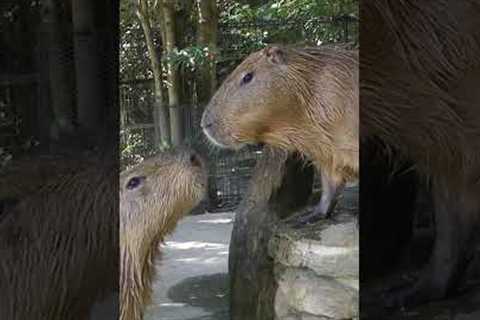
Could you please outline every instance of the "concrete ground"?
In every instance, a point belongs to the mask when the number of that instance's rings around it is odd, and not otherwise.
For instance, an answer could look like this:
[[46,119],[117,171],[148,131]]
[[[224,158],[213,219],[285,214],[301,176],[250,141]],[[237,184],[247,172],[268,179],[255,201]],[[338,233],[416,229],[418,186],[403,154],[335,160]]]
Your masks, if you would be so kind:
[[166,239],[166,243],[161,248],[162,255],[157,265],[157,278],[153,285],[154,294],[153,303],[149,306],[144,320],[229,320],[228,273],[228,250],[233,221],[234,213],[220,213],[189,216],[181,220],[174,233]]

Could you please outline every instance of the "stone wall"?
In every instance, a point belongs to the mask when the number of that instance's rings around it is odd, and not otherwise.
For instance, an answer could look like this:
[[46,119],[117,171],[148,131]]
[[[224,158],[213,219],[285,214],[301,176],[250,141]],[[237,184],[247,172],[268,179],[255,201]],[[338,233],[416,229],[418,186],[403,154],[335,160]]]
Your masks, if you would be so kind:
[[229,268],[231,283],[231,315],[232,320],[323,319],[355,319],[358,315],[358,232],[356,218],[351,214],[357,210],[358,194],[356,190],[347,192],[344,200],[340,201],[333,219],[322,221],[314,225],[298,229],[294,229],[289,221],[294,215],[305,209],[311,194],[313,178],[313,168],[305,165],[296,157],[274,149],[266,149],[263,158],[258,162],[247,194],[237,211],[230,245]]
[[274,261],[274,267],[275,281],[278,286],[274,302],[275,319],[354,319],[358,317],[359,281],[359,261],[358,228],[354,217],[350,214],[344,213],[332,220],[323,221],[311,227],[298,230],[282,226],[274,234],[269,243],[269,253]]

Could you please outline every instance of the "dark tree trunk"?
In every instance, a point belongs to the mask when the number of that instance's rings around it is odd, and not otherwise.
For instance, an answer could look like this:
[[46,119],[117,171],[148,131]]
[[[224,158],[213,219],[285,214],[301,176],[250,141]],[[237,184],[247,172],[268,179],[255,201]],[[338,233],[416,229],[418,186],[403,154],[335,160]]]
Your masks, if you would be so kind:
[[293,213],[295,209],[306,204],[311,193],[313,182],[313,167],[307,167],[295,156],[290,157],[284,152],[271,149],[266,149],[262,158],[257,162],[249,189],[243,201],[238,208],[231,239],[229,255],[229,270],[231,281],[231,320],[274,320],[273,300],[275,293],[274,268],[273,261],[268,254],[268,243],[272,236],[272,224]]
[[210,61],[208,63],[200,67],[198,71],[198,79],[197,83],[198,93],[198,102],[203,106],[207,103],[215,91],[217,86],[216,81],[215,53],[217,49],[218,16],[218,14],[215,0],[205,0],[203,1],[197,1],[198,7],[198,29],[197,44],[201,47],[208,48]]
[[154,103],[153,116],[155,128],[155,138],[156,148],[161,145],[168,146],[171,144],[171,139],[169,117],[168,110],[164,107],[164,103],[162,79],[162,66],[153,37],[152,24],[150,17],[153,13],[151,12],[152,8],[148,6],[147,0],[134,0],[136,7],[136,14],[140,22],[145,38],[150,60],[154,81]]
[[[182,111],[179,105],[180,100],[179,79],[178,68],[168,61],[167,66],[168,95],[170,114],[170,120],[172,143],[175,147],[176,146],[182,143],[184,138],[183,117]],[[172,54],[176,47],[176,31],[175,17],[176,17],[174,5],[176,4],[171,0],[163,0],[163,10],[164,44],[167,54]]]
[[47,31],[44,24],[38,28],[37,39],[38,45],[36,59],[36,69],[38,70],[37,107],[37,133],[36,135],[41,145],[46,146],[50,144],[50,136],[49,132],[54,120],[54,116],[51,108],[50,107],[49,82],[48,52],[47,46],[48,44],[45,35]]
[[77,100],[77,119],[79,124],[86,132],[91,133],[97,132],[101,121],[102,109],[104,106],[103,85],[100,72],[102,71],[100,58],[98,50],[99,45],[96,31],[94,18],[95,14],[95,5],[94,0],[72,0],[72,6],[75,56]]
[[[199,67],[196,73],[196,89],[198,105],[194,106],[197,108],[196,113],[201,114],[216,89],[216,63],[215,54],[217,47],[218,19],[218,12],[215,0],[196,0],[197,14],[197,46],[204,48],[208,48],[210,61]],[[215,207],[217,203],[216,184],[215,174],[216,168],[216,161],[209,161],[208,164],[210,173],[208,182],[209,186],[209,207]],[[205,149],[205,153],[208,154],[209,146],[200,142],[198,148]],[[199,122],[195,124],[199,126]]]
[[74,132],[73,120],[75,96],[74,85],[74,69],[73,56],[70,54],[69,49],[71,39],[68,35],[70,26],[62,16],[62,11],[61,4],[53,0],[42,0],[42,22],[44,27],[46,40],[48,48],[48,58],[49,78],[51,103],[55,119],[50,133],[53,137],[58,139],[65,133],[70,134]]

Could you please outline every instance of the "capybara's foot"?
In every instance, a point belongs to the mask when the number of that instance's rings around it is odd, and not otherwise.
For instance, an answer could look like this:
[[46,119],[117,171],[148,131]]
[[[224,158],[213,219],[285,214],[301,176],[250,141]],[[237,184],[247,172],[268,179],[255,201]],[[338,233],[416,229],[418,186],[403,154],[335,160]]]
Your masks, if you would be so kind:
[[325,213],[321,211],[316,206],[313,210],[309,210],[305,213],[300,214],[300,215],[295,217],[288,222],[287,223],[291,224],[293,228],[300,228],[307,225],[313,224],[321,220],[326,219],[330,217],[330,213]]
[[303,215],[299,217],[298,216],[297,222],[298,224],[305,225],[312,224],[317,222],[328,217],[328,215],[327,213],[319,212],[315,210],[309,214]]

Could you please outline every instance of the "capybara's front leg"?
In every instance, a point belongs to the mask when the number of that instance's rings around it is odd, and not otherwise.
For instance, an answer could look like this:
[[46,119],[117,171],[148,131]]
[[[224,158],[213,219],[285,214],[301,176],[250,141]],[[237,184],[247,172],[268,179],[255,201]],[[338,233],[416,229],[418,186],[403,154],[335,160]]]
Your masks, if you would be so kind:
[[435,210],[435,240],[432,254],[429,263],[420,273],[416,282],[399,290],[390,290],[385,299],[388,307],[413,306],[422,303],[445,298],[449,291],[456,288],[462,273],[466,268],[468,252],[472,250],[472,231],[477,227],[480,213],[480,203],[477,192],[472,189],[452,191],[446,184],[436,184],[433,191]]
[[314,208],[310,214],[303,216],[299,217],[299,224],[305,224],[312,223],[321,219],[328,218],[333,211],[336,205],[338,196],[341,194],[345,186],[345,182],[340,177],[331,174],[324,170],[321,170],[321,185],[322,191],[321,198],[319,202]]
[[337,203],[338,197],[343,191],[345,187],[345,184],[342,178],[337,176],[329,174],[322,170],[321,174],[322,192],[320,202],[316,205],[314,209],[313,214],[323,218],[329,217],[335,208]]

